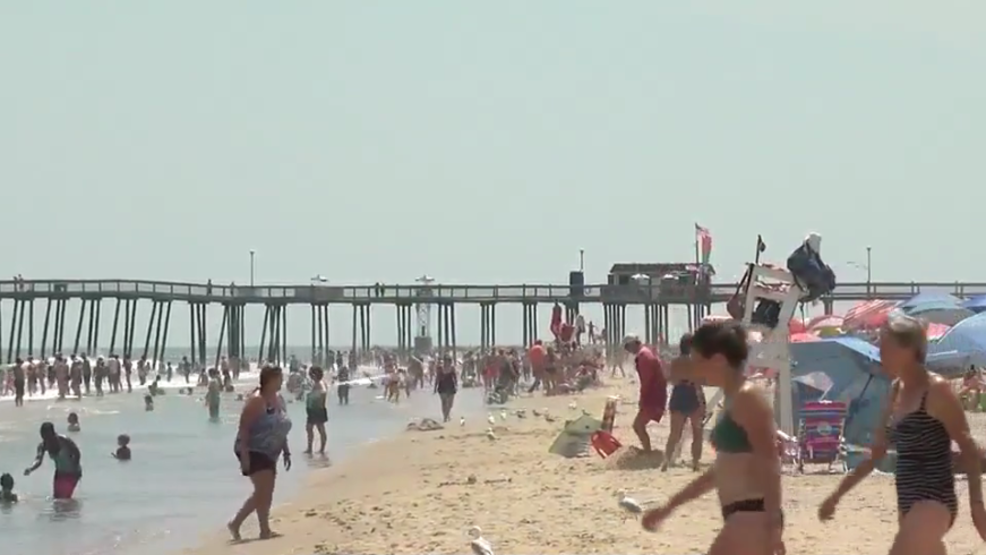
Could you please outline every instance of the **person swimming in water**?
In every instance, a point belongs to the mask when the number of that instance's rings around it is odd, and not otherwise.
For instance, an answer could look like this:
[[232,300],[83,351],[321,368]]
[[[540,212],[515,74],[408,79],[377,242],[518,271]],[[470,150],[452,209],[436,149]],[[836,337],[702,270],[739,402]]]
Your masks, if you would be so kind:
[[145,406],[145,411],[154,411],[154,400],[152,394],[145,394],[144,398]]
[[218,421],[220,413],[220,401],[221,385],[218,378],[218,372],[213,368],[209,368],[209,375],[208,387],[206,395],[206,403],[209,414],[209,419],[213,421]]
[[309,376],[311,380],[311,388],[306,395],[306,410],[307,418],[306,423],[307,443],[306,454],[312,454],[314,435],[314,430],[318,431],[320,442],[319,454],[324,456],[327,437],[325,426],[328,419],[326,404],[327,392],[327,387],[325,383],[323,370],[316,366],[312,366],[309,371]]
[[129,447],[130,439],[129,435],[125,434],[120,434],[117,439],[118,446],[115,452],[111,453],[114,458],[120,461],[130,461],[132,456],[131,450]]
[[818,511],[819,520],[831,520],[839,501],[856,485],[870,474],[892,444],[896,449],[895,479],[897,502],[898,530],[890,550],[893,555],[947,553],[943,538],[954,524],[958,513],[958,504],[951,448],[954,441],[962,452],[959,461],[967,476],[970,512],[974,526],[982,539],[986,540],[986,510],[983,498],[979,449],[971,434],[967,418],[949,380],[929,371],[925,365],[928,343],[925,327],[921,321],[904,315],[892,315],[880,332],[879,345],[882,368],[893,380],[888,397],[873,435],[874,440],[868,458],[843,478],[837,489],[823,502]]
[[776,431],[772,409],[764,392],[745,378],[744,371],[749,352],[746,332],[739,324],[732,322],[705,323],[693,334],[691,348],[691,370],[697,378],[710,385],[721,387],[725,395],[724,408],[711,433],[711,441],[716,451],[716,458],[713,466],[673,496],[662,506],[646,512],[642,519],[643,528],[652,532],[678,508],[712,490],[717,490],[724,524],[707,552],[711,555],[772,555],[783,552],[782,532],[784,523],[781,505],[780,459],[775,443]]
[[81,427],[78,415],[74,412],[69,412],[67,419],[67,430],[70,432],[81,432]]
[[56,433],[54,426],[51,422],[43,422],[40,427],[39,432],[42,440],[37,449],[36,457],[33,464],[24,471],[24,475],[28,476],[42,465],[46,452],[53,462],[55,466],[53,481],[53,499],[70,499],[82,476],[81,453],[77,445],[69,438]]
[[14,480],[12,475],[8,473],[0,474],[0,503],[8,504],[17,503],[19,499],[17,494],[13,491],[14,485]]

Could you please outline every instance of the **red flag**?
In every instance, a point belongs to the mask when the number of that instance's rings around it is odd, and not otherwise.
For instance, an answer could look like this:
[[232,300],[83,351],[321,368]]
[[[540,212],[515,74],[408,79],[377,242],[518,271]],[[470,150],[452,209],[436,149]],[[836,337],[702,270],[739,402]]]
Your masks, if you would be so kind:
[[712,237],[710,231],[706,228],[695,223],[696,242],[700,252],[700,262],[705,265],[708,265],[710,260],[712,248]]

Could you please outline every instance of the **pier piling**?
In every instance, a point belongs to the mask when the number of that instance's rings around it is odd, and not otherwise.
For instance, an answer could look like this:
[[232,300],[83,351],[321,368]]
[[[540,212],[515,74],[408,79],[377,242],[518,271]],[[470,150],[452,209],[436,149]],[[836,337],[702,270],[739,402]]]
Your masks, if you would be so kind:
[[152,301],[152,309],[148,321],[145,337],[145,341],[141,358],[145,361],[150,353],[151,339],[153,334],[155,319],[158,312],[158,301]]
[[27,300],[21,300],[18,304],[20,305],[19,312],[16,313],[17,317],[17,334],[15,355],[15,359],[21,357],[22,343],[22,337],[25,311],[27,307]]
[[84,324],[88,306],[88,302],[84,299],[80,306],[79,316],[77,321],[76,332],[73,345],[72,354],[73,357],[78,355],[80,346],[83,327]]
[[164,328],[161,342],[160,357],[163,359],[165,355],[170,325],[170,321],[172,305],[172,301],[167,301],[166,306],[164,324]]
[[162,326],[164,319],[164,314],[166,307],[169,303],[166,301],[155,301],[156,308],[152,315],[156,314],[156,318],[154,324],[155,329],[154,334],[152,357],[153,363],[152,369],[156,372],[161,367],[160,358],[164,355],[160,347],[160,343],[162,332]]
[[137,299],[128,300],[127,310],[128,314],[128,325],[125,329],[124,358],[131,359],[133,358],[133,350],[137,325],[137,307],[138,303]]
[[45,316],[43,323],[42,338],[40,348],[40,360],[46,360],[46,351],[48,335],[48,331],[50,323],[51,311],[53,303],[52,299],[47,299],[46,305]]
[[34,300],[30,300],[28,303],[28,337],[27,354],[33,357],[34,355]]
[[218,369],[220,364],[224,342],[226,335],[228,324],[230,320],[230,306],[227,304],[223,306],[223,313],[214,362],[214,367]]
[[333,362],[328,355],[329,341],[329,304],[312,304],[312,360],[317,361],[317,365],[324,368],[332,364]]
[[264,320],[261,329],[261,335],[259,345],[258,362],[262,364],[267,361],[265,354],[265,350],[270,319],[271,311],[271,305],[265,305]]

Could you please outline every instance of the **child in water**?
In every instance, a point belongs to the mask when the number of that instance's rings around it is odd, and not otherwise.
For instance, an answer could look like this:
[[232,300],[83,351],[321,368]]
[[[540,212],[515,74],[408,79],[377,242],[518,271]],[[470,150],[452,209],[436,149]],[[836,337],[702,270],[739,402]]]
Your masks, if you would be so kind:
[[129,447],[130,437],[126,434],[119,435],[117,440],[118,444],[118,448],[112,455],[115,459],[122,461],[127,461],[131,460],[131,451]]
[[144,398],[145,406],[145,411],[154,411],[154,402],[152,394],[145,394]]
[[70,432],[81,432],[81,427],[77,413],[71,411],[67,418],[68,426],[67,430]]
[[14,482],[12,475],[8,473],[4,473],[0,478],[0,503],[6,504],[17,503],[18,501],[18,495],[13,492]]

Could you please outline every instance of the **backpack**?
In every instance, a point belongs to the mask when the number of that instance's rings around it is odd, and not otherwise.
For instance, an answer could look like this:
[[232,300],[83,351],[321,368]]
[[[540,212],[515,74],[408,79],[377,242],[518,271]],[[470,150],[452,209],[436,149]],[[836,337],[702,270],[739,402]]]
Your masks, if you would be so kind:
[[787,258],[787,269],[791,272],[799,286],[806,292],[806,296],[800,299],[804,302],[811,302],[833,291],[836,286],[836,277],[832,269],[823,261],[818,253],[814,251],[808,243],[804,242]]

